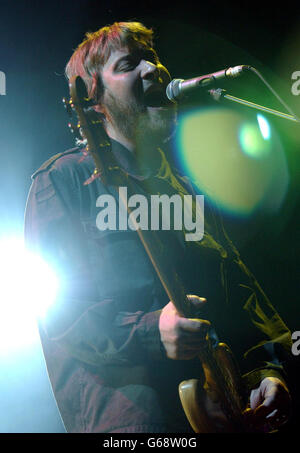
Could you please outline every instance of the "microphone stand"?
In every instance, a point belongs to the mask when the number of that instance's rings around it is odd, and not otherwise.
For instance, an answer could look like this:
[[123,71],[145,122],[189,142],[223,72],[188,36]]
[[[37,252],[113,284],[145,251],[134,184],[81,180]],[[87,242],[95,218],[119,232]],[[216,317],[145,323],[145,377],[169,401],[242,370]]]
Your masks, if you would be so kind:
[[259,105],[243,99],[233,96],[229,94],[226,94],[226,90],[219,88],[215,88],[217,89],[212,89],[208,91],[209,94],[215,101],[219,102],[224,99],[230,101],[238,103],[267,113],[272,114],[279,117],[299,123],[299,119],[292,115],[286,114],[282,112],[263,106]]

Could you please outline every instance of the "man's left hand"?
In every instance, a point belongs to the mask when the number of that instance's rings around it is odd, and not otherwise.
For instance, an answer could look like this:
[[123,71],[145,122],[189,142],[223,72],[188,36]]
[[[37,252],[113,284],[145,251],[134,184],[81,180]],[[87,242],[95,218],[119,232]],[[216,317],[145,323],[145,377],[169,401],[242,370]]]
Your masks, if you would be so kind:
[[249,416],[249,421],[255,431],[270,431],[277,430],[282,425],[287,422],[291,412],[291,400],[289,392],[284,382],[279,379],[274,377],[267,377],[261,381],[259,387],[252,390],[250,396],[250,408],[246,411],[247,419]]

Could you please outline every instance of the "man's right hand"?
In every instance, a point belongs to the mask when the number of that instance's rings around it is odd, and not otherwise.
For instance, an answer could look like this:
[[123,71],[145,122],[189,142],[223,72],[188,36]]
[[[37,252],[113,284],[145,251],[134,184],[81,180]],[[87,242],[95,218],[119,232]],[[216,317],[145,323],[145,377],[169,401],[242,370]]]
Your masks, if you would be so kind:
[[[178,312],[172,301],[170,301],[162,310],[159,321],[159,327],[161,338],[163,344],[168,358],[176,360],[188,360],[196,357],[206,341],[207,332],[210,326],[210,322],[202,319],[193,319],[182,317]],[[188,298],[197,308],[206,302],[206,299],[193,295],[187,295]]]

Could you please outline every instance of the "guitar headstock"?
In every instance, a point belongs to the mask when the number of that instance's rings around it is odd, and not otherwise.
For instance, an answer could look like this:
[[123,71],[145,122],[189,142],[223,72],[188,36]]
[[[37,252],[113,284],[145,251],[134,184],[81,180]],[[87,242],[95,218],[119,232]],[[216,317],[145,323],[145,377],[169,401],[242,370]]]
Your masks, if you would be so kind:
[[78,122],[74,123],[73,112],[74,114],[73,109],[74,107],[72,103],[72,99],[68,99],[64,97],[62,100],[64,106],[68,115],[69,119],[68,126],[72,134],[74,135],[76,144],[78,144],[82,142],[83,138],[80,132],[80,127]]
[[[95,170],[89,179],[84,183],[85,185],[90,183],[96,178],[101,177],[102,182],[105,183],[106,179],[105,169],[100,157],[99,146],[100,148],[99,138],[102,134],[102,139],[105,140],[106,136],[103,128],[103,124],[99,116],[95,112],[91,111],[92,115],[86,111],[94,105],[93,101],[89,98],[84,81],[80,76],[74,76],[69,80],[70,99],[63,98],[63,103],[68,115],[71,120],[68,125],[76,140],[76,144],[84,144],[87,152],[92,155],[95,165]],[[74,123],[74,112],[78,121]]]

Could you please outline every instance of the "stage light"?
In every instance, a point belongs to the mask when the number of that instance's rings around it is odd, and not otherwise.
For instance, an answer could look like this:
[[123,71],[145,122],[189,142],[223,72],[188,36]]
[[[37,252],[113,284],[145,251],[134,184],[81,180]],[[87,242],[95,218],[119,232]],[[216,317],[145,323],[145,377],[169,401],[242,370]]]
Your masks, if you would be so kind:
[[53,301],[58,288],[58,279],[53,270],[38,256],[31,253],[25,249],[23,239],[19,238],[2,238],[0,241],[0,274],[1,278],[0,291],[0,304],[1,308],[0,325],[0,353],[7,353],[13,350],[19,349],[35,342],[37,335],[37,319],[43,316]]

